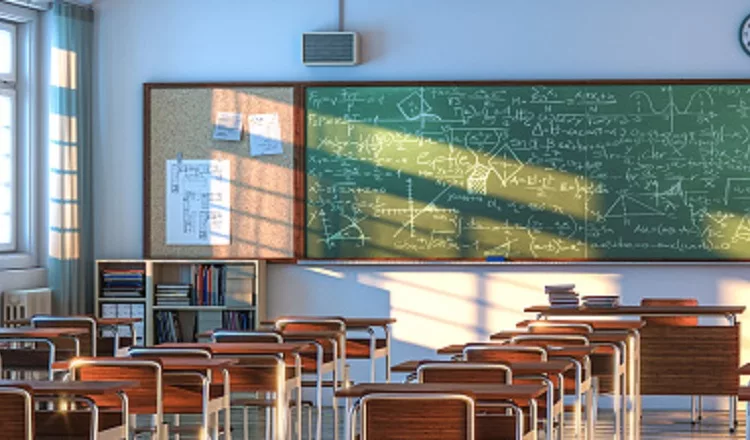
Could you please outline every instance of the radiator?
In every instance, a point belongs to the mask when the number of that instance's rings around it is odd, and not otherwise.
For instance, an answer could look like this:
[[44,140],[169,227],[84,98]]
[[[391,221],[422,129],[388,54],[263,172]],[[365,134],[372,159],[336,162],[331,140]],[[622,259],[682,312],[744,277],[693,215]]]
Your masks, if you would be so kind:
[[37,314],[51,314],[51,289],[47,288],[35,288],[31,289],[22,289],[10,290],[3,293],[2,298],[2,323],[4,327],[8,321],[13,320],[27,319]]

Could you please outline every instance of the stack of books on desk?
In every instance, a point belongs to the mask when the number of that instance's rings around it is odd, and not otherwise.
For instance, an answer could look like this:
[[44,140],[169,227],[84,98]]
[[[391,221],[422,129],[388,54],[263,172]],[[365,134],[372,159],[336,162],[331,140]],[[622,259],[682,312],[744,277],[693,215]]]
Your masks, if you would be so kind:
[[619,306],[619,296],[615,295],[598,295],[594,296],[584,296],[582,299],[582,305],[586,307],[593,308],[615,308]]
[[545,292],[548,296],[551,309],[552,308],[577,308],[579,305],[579,299],[578,294],[575,290],[575,284],[562,284],[560,285],[549,285],[545,286]]
[[191,286],[188,284],[160,284],[156,286],[156,306],[190,306],[190,296]]

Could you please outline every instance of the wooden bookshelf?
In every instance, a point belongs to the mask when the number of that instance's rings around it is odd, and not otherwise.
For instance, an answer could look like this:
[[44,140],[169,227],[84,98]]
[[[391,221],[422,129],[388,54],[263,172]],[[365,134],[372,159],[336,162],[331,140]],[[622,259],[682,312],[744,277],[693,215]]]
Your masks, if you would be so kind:
[[[261,260],[100,260],[96,262],[97,304],[97,314],[102,317],[102,305],[136,302],[144,305],[144,318],[143,335],[148,346],[160,342],[160,336],[181,336],[182,340],[190,341],[201,332],[217,328],[228,328],[229,313],[236,318],[234,324],[245,323],[248,329],[254,329],[266,316],[266,262]],[[100,286],[102,271],[111,268],[131,269],[142,267],[145,274],[144,297],[140,299],[120,298],[103,298]],[[201,286],[201,282],[210,279],[211,283]],[[182,296],[188,287],[188,300]]]
[[[144,319],[141,323],[135,324],[137,339],[136,344],[143,345],[145,340],[146,316],[146,304],[149,286],[147,280],[147,263],[143,260],[97,260],[95,267],[95,310],[96,316],[110,318],[120,317],[125,318],[135,317]],[[106,274],[120,271],[130,277],[125,286],[115,287],[111,286]],[[130,327],[124,326],[118,329],[121,337],[130,337]],[[103,330],[103,336],[114,336],[114,330]],[[141,272],[138,278],[135,273],[127,273],[133,271]],[[141,280],[136,283],[135,278]]]

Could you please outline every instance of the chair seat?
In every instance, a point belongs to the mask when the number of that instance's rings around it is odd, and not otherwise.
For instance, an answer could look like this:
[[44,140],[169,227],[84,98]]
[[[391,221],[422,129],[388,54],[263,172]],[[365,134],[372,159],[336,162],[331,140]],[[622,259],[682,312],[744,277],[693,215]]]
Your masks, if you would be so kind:
[[[89,427],[91,419],[91,413],[88,411],[37,411],[35,414],[35,423],[36,439],[77,440],[89,439]],[[99,433],[122,425],[122,413],[115,411],[99,411]]]
[[750,386],[743,386],[738,388],[738,397],[740,401],[750,401]]

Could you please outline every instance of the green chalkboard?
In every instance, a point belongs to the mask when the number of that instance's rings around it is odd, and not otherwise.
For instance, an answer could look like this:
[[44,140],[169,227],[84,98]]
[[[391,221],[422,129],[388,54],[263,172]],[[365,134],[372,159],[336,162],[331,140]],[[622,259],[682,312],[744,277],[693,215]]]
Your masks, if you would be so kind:
[[306,88],[306,254],[308,258],[343,258],[470,259],[503,256],[512,259],[567,260],[750,260],[750,86],[740,83],[580,84],[320,86]]

